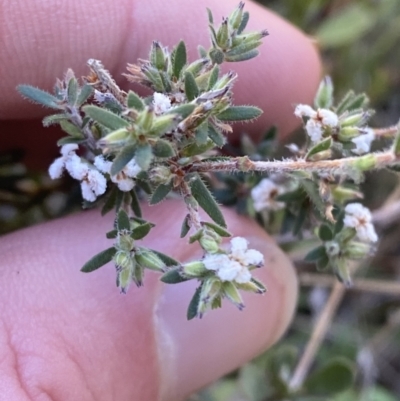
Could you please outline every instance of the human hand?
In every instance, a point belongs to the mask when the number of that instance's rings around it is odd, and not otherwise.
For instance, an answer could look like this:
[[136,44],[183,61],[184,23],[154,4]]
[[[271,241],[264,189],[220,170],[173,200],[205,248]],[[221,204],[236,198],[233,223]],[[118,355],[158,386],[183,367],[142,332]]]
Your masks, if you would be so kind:
[[[202,320],[186,322],[184,311],[193,291],[191,282],[166,287],[152,274],[147,275],[144,289],[133,289],[125,296],[120,295],[113,284],[114,270],[105,268],[87,277],[78,268],[91,256],[108,245],[102,234],[113,222],[90,212],[59,220],[3,237],[0,242],[1,262],[0,301],[2,306],[0,400],[46,400],[133,400],[179,399],[242,364],[278,339],[290,320],[296,299],[296,281],[290,263],[257,225],[228,211],[226,215],[231,232],[250,239],[251,246],[265,253],[266,266],[258,274],[270,289],[264,297],[247,296],[245,312],[240,313],[230,305],[209,314]],[[145,6],[128,0],[116,3],[105,1],[98,3],[73,1],[61,3],[38,1],[2,4],[3,15],[0,57],[2,67],[0,116],[3,120],[2,149],[24,144],[31,159],[28,163],[49,162],[57,153],[50,132],[32,128],[33,122],[21,121],[22,117],[37,118],[42,111],[26,103],[15,91],[16,84],[25,83],[48,89],[69,66],[80,76],[85,73],[85,63],[88,58],[100,59],[114,76],[119,76],[127,62],[145,57],[152,39],[160,39],[163,44],[171,46],[183,38],[194,56],[196,43],[209,43],[205,33],[192,30],[205,16],[205,6],[211,6],[215,15],[227,15],[236,4],[229,1],[220,2],[170,1],[167,8],[155,0],[148,1]],[[255,104],[264,110],[264,115],[249,127],[254,137],[274,122],[285,135],[297,122],[292,118],[293,104],[308,102],[312,97],[319,81],[319,61],[311,42],[295,29],[271,13],[253,4],[249,4],[251,29],[269,28],[270,34],[257,59],[233,67],[239,74],[239,82],[235,86],[236,104]],[[176,240],[185,211],[172,201],[159,207],[144,208],[146,217],[158,225],[147,241],[155,249],[167,251],[181,261],[196,257],[184,242]]]

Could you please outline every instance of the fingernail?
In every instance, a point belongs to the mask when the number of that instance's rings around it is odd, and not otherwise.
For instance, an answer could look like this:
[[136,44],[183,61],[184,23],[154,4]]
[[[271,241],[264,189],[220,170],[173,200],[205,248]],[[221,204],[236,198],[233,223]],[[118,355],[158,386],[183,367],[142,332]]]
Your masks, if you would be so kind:
[[243,294],[246,307],[241,312],[224,299],[222,309],[210,311],[201,319],[186,320],[187,307],[198,283],[189,282],[173,285],[165,285],[162,289],[155,312],[156,328],[161,370],[161,399],[181,399],[241,365],[258,354],[277,340],[287,327],[292,315],[297,295],[297,284],[291,263],[273,242],[261,241],[260,237],[249,238],[251,247],[262,251],[265,256],[265,267],[258,270],[255,275],[265,283],[269,291],[263,295],[248,293]]

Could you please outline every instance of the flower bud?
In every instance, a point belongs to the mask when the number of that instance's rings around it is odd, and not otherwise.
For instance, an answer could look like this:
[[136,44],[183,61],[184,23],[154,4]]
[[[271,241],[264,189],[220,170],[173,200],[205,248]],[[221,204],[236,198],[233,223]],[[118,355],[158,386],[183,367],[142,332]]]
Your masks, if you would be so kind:
[[352,259],[362,259],[371,254],[371,245],[366,243],[355,241],[351,241],[346,247],[343,252],[344,255]]
[[214,253],[218,252],[219,248],[219,241],[218,241],[210,235],[206,233],[207,234],[204,234],[200,237],[199,242],[202,248],[208,253]]
[[231,282],[227,281],[223,283],[223,287],[222,287],[224,294],[239,310],[243,309],[245,305],[244,304],[241,296],[238,290],[235,285]]
[[125,144],[128,140],[132,141],[132,139],[127,129],[125,128],[121,128],[110,133],[103,138],[98,141],[98,143],[99,147],[103,148],[105,147],[116,146]]
[[318,89],[314,102],[317,107],[320,108],[328,109],[332,106],[333,100],[333,84],[331,78],[327,75],[321,82]]
[[131,251],[133,247],[134,241],[127,232],[122,234],[120,232],[120,236],[119,234],[117,242],[117,247],[123,251],[127,251],[127,252]]
[[149,58],[152,64],[153,65],[159,70],[163,70],[165,67],[166,61],[165,57],[164,52],[159,42],[155,41],[154,40],[150,51],[150,56]]
[[331,262],[335,274],[339,280],[340,281],[347,287],[351,287],[352,286],[352,282],[347,262],[344,258],[335,258],[335,260]]
[[217,277],[213,276],[205,280],[204,281],[201,289],[199,302],[198,307],[198,315],[200,319],[210,306],[212,308],[219,307],[221,303],[221,289],[222,283]]
[[231,14],[229,17],[229,22],[232,28],[236,30],[240,27],[241,21],[242,23],[243,11],[244,3],[241,1],[238,6]]
[[360,199],[363,197],[361,192],[354,189],[341,186],[336,186],[332,191],[333,198],[336,204],[337,203],[342,204],[350,200],[356,199]]
[[152,107],[146,107],[138,116],[137,121],[138,125],[140,125],[145,131],[149,131],[152,127],[154,118],[154,112]]
[[160,166],[160,165],[153,168],[149,171],[149,177],[151,182],[155,184],[168,184],[173,176],[169,168],[165,166]]
[[377,162],[375,156],[372,154],[368,154],[366,155],[358,158],[354,160],[350,165],[360,171],[365,171],[373,169],[376,166]]
[[340,248],[339,244],[335,241],[327,241],[325,244],[325,249],[328,256],[337,256],[340,252]]
[[122,270],[131,269],[133,265],[133,262],[129,252],[122,251],[118,251],[114,256],[113,258],[113,262],[115,263],[117,270],[122,271]]
[[148,250],[144,248],[139,248],[135,255],[135,259],[137,263],[141,266],[152,270],[159,271],[163,272],[165,268],[165,264],[164,263],[155,253]]
[[182,268],[182,271],[185,276],[196,277],[200,277],[209,271],[205,268],[205,267],[204,263],[200,261],[195,261],[184,264]]
[[121,293],[126,293],[132,281],[132,278],[133,266],[132,269],[124,269],[120,271],[117,272],[117,285],[119,288]]
[[218,46],[224,50],[225,50],[229,47],[230,43],[230,38],[228,26],[228,19],[225,18],[222,23],[217,33],[216,38]]
[[235,285],[241,290],[247,291],[259,294],[262,294],[266,292],[266,288],[265,287],[262,283],[257,280],[255,280],[254,278],[250,281],[245,283],[237,284]]
[[358,128],[354,126],[348,126],[346,127],[342,127],[339,132],[338,137],[340,141],[344,142],[348,142],[352,139],[360,135],[360,133],[359,128]]
[[365,124],[369,118],[370,118],[371,114],[370,112],[364,112],[366,111],[362,112],[343,117],[340,121],[340,125],[343,127],[354,126],[360,126]]

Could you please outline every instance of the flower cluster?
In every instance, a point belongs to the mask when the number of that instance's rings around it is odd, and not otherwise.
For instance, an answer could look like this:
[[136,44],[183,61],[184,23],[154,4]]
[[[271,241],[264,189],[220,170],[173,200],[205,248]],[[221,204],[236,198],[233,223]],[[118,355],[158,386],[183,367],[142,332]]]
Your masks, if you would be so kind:
[[375,140],[375,134],[374,130],[370,128],[365,128],[367,129],[364,129],[362,134],[356,137],[351,140],[356,146],[352,151],[354,153],[359,155],[364,154],[369,152],[371,147],[372,142]]
[[112,182],[116,184],[121,191],[126,192],[132,190],[135,184],[134,179],[141,170],[141,169],[136,162],[135,158],[131,159],[119,173],[115,175],[111,175],[111,170],[112,162],[107,160],[101,155],[95,157],[94,164],[101,172],[105,174],[109,174]]
[[254,209],[259,212],[265,209],[275,211],[284,208],[285,204],[276,200],[277,196],[285,192],[285,188],[281,185],[279,185],[269,178],[265,178],[260,181],[251,191],[251,196],[253,200],[254,205]]
[[378,238],[372,223],[372,217],[369,209],[365,207],[359,203],[349,203],[345,208],[344,226],[355,229],[360,240],[368,242],[376,242]]
[[264,263],[264,257],[259,251],[252,249],[248,249],[248,241],[244,238],[240,237],[231,238],[231,250],[229,254],[215,253],[217,254],[206,254],[203,260],[206,269],[214,271],[219,278],[223,281],[234,281],[240,284],[249,283],[252,277],[249,268],[256,267],[261,267]]
[[65,170],[69,173],[72,178],[81,181],[81,185],[82,197],[89,202],[95,201],[97,197],[105,193],[107,185],[107,180],[99,171],[91,166],[87,163],[83,162],[81,158],[77,155],[75,151],[78,150],[78,145],[73,144],[62,145],[60,152],[62,156],[54,160],[54,161],[49,168],[49,174],[52,179],[60,178]]
[[339,122],[338,116],[333,112],[327,109],[320,108],[315,111],[310,105],[299,104],[296,108],[294,114],[298,117],[307,117],[308,119],[305,126],[306,131],[313,143],[314,142],[318,142],[322,139],[325,129],[329,128],[331,129],[337,127]]

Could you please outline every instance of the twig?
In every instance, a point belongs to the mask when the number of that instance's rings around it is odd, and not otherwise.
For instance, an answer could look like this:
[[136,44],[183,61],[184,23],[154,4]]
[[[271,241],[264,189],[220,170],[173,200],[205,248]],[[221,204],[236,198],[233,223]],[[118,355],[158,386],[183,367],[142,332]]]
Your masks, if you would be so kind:
[[[361,291],[377,293],[389,295],[400,296],[400,283],[388,281],[388,280],[359,279],[354,279],[352,287],[348,288],[349,291]],[[303,273],[299,275],[300,284],[304,286],[310,286],[331,287],[336,283],[337,279],[327,274]]]
[[328,330],[332,320],[341,301],[346,290],[343,284],[339,282],[335,282],[331,294],[314,327],[313,331],[302,356],[296,367],[292,377],[288,386],[293,390],[298,389],[302,384],[308,373],[317,352]]
[[252,161],[247,156],[218,161],[202,161],[194,164],[189,168],[189,172],[226,171],[241,171],[245,172],[254,171],[277,173],[304,172],[323,172],[333,174],[340,174],[346,171],[346,169],[351,168],[362,170],[374,168],[376,169],[391,165],[397,161],[397,158],[391,149],[389,151],[372,153],[364,156],[353,157],[331,160],[311,161],[307,161],[303,159],[294,160],[272,161]]
[[375,137],[392,138],[398,132],[399,128],[399,126],[397,125],[392,126],[383,128],[376,129],[378,128],[373,128],[373,129],[375,136]]

